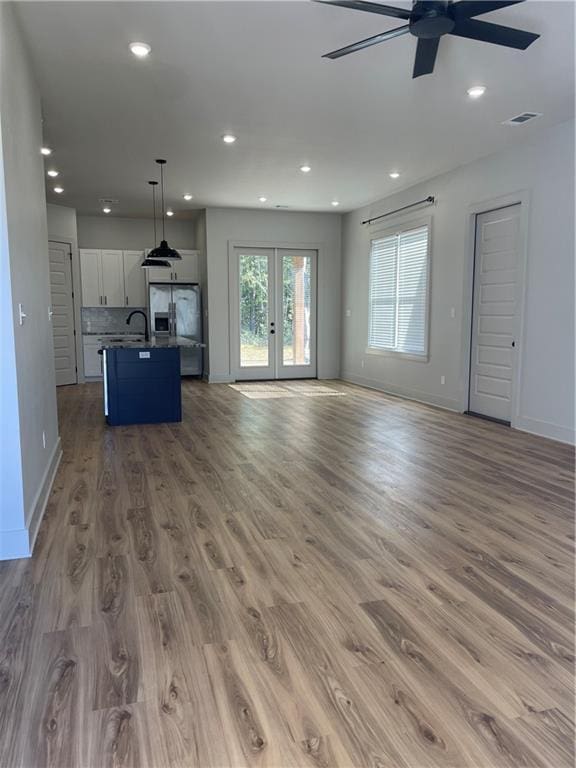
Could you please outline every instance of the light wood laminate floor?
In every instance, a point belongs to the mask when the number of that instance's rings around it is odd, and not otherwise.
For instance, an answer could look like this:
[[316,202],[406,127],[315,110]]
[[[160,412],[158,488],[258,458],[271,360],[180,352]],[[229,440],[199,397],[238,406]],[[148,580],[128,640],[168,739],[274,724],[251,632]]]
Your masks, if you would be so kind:
[[537,766],[560,768],[573,765],[573,452],[568,446],[335,381],[226,386],[187,382],[183,384],[184,423],[175,425],[106,428],[101,411],[101,386],[94,384],[63,388],[58,393],[64,454],[32,559],[0,564],[0,767],[131,766],[135,768],[257,766],[372,766],[382,768]]

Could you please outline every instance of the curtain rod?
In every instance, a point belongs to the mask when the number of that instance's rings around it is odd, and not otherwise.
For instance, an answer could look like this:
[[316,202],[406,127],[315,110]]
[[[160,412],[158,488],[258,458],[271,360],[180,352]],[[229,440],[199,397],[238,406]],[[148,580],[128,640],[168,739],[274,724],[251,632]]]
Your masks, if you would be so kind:
[[432,204],[436,201],[434,196],[428,196],[427,198],[386,213],[369,219],[361,222],[362,225],[371,223],[385,217],[398,213],[416,206],[421,205],[425,203]]

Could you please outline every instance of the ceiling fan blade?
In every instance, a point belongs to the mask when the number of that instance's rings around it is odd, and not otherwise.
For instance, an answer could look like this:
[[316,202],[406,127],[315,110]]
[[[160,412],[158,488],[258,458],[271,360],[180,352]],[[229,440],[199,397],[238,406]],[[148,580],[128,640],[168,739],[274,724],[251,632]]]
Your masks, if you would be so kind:
[[533,33],[504,26],[476,20],[474,19],[459,19],[454,28],[449,34],[475,40],[518,49],[524,50],[541,36]]
[[365,0],[313,0],[320,3],[378,14],[398,18],[405,20],[409,20],[411,14],[410,10],[395,7],[372,2]]
[[409,31],[409,26],[405,25],[366,39],[323,55],[324,58],[336,59],[354,52],[377,44],[385,41],[408,33]]
[[417,46],[413,72],[413,79],[433,72],[440,39],[441,38],[419,38]]
[[464,18],[469,18],[520,3],[526,0],[459,0],[459,2],[452,3],[449,7],[452,17],[457,20]]

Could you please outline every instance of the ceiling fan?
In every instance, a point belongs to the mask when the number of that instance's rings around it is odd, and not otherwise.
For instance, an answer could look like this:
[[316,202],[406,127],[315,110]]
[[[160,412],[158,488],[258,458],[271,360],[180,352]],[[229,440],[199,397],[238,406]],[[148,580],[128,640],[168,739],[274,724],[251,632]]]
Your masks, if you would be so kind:
[[412,10],[363,0],[314,0],[322,3],[402,19],[406,24],[326,54],[322,58],[336,59],[354,52],[409,33],[418,38],[413,74],[413,78],[432,73],[434,68],[440,38],[447,34],[513,48],[524,50],[540,36],[537,34],[475,19],[474,17],[525,1],[523,0],[460,0],[453,2],[446,0],[414,0]]

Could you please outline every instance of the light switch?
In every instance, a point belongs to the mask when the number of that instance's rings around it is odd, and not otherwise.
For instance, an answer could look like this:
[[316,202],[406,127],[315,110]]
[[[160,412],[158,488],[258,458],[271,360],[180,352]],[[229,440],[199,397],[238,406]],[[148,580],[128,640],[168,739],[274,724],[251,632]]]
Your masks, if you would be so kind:
[[455,307],[451,307],[450,311],[450,315],[451,319],[455,319],[456,314],[455,309]]
[[345,315],[347,316],[345,317],[350,317],[351,315],[351,311],[350,309],[346,309]]

